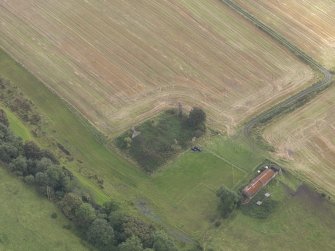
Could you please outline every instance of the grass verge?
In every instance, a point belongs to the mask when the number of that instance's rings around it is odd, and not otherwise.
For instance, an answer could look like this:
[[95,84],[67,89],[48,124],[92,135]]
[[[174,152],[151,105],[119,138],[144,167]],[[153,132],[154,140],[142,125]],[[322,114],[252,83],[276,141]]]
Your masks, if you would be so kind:
[[[7,173],[7,172],[1,165],[0,170],[0,212],[0,250],[6,250],[19,251],[26,250],[43,251],[48,250],[52,251],[75,250],[91,250],[82,244],[80,238],[74,234],[71,230],[67,230],[63,227],[71,223],[64,218],[62,212],[50,202],[41,197],[21,181]],[[52,213],[57,213],[57,218],[51,218]]]
[[0,105],[0,109],[4,110],[7,116],[9,124],[9,126],[11,130],[16,136],[21,137],[24,141],[28,141],[32,139],[33,137],[30,131],[23,123],[15,114],[5,107]]

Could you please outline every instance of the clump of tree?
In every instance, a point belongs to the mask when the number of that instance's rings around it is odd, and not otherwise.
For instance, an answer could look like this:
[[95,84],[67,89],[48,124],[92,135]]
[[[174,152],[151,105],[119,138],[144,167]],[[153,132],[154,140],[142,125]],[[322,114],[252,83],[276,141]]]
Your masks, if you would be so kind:
[[202,136],[205,133],[206,129],[206,114],[202,109],[198,107],[193,107],[188,116],[187,123],[188,127],[194,131],[194,136],[198,138]]
[[141,251],[143,250],[143,246],[140,239],[138,237],[134,236],[133,236],[129,238],[124,242],[119,245],[119,251]]
[[45,196],[59,206],[65,216],[73,222],[81,236],[93,246],[99,250],[144,250],[148,248],[157,251],[171,251],[176,250],[174,242],[167,236],[162,231],[158,230],[151,224],[129,215],[123,213],[116,204],[112,202],[106,203],[102,206],[96,204],[90,197],[79,185],[70,171],[60,164],[56,157],[49,151],[41,148],[32,141],[27,142],[23,142],[21,138],[16,137],[10,130],[4,113],[0,113],[0,160],[12,173],[21,178],[28,184],[35,186],[41,195]]
[[72,190],[74,183],[73,175],[66,169],[60,165],[55,156],[49,150],[42,150],[33,142],[28,142],[24,143],[21,139],[13,135],[7,126],[1,123],[0,124],[0,160],[5,163],[8,169],[17,176],[21,177],[29,184],[35,185],[40,193],[47,196],[50,199],[62,198],[64,194]]
[[219,203],[218,207],[220,214],[223,218],[228,218],[239,205],[240,201],[240,196],[235,192],[227,188],[223,187],[221,187],[217,192],[216,194],[219,199]]
[[116,139],[116,145],[136,160],[147,173],[151,173],[166,162],[173,156],[189,146],[195,136],[197,138],[204,134],[206,129],[205,125],[206,119],[206,113],[201,109],[196,107],[191,110],[189,114],[183,114],[181,108],[179,110],[169,110],[164,112],[154,119],[145,122],[136,129],[140,133],[134,136],[133,131],[130,130],[124,133]]
[[191,128],[201,128],[205,126],[206,118],[206,114],[202,109],[198,107],[194,107],[190,112],[187,120],[188,124]]
[[153,245],[153,249],[156,251],[177,251],[177,249],[172,240],[168,237],[166,233],[162,231],[157,231],[156,233],[155,231],[153,238],[154,240]]

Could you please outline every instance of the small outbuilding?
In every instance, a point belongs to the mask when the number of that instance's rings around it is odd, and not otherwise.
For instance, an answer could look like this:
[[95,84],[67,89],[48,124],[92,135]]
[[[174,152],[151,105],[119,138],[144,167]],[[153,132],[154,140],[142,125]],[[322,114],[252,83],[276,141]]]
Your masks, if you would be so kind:
[[258,201],[255,203],[259,206],[263,204],[263,202],[262,201]]

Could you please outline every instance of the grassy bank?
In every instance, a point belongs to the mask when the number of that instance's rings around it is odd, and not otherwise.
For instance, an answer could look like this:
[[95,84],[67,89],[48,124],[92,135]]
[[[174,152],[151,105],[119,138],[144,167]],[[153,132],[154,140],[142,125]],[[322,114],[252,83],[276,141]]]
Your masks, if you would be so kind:
[[[26,185],[21,181],[7,173],[7,172],[1,165],[0,170],[0,213],[0,250],[10,250],[15,251],[30,250],[39,251],[52,250],[56,251],[71,250],[90,250],[82,244],[80,238],[74,234],[71,230],[66,230],[63,226],[70,224],[63,216],[59,209],[50,202],[43,198]],[[54,219],[50,217],[54,212],[58,217]]]
[[0,106],[0,109],[4,110],[7,116],[9,124],[9,126],[11,130],[16,136],[20,137],[24,140],[27,141],[32,139],[33,137],[30,131],[16,115],[4,106]]

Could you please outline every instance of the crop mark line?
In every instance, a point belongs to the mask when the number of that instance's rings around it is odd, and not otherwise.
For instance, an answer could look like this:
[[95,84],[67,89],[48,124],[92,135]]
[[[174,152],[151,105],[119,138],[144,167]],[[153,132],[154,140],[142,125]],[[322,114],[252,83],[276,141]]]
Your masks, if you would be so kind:
[[208,152],[215,156],[216,157],[222,160],[233,167],[237,168],[238,169],[244,173],[247,173],[247,171],[239,167],[231,162],[225,158],[221,156],[210,150],[206,150],[206,152]]

